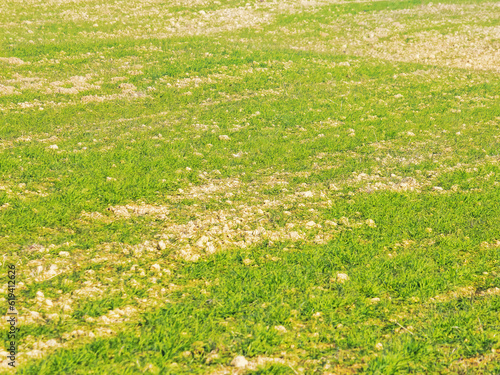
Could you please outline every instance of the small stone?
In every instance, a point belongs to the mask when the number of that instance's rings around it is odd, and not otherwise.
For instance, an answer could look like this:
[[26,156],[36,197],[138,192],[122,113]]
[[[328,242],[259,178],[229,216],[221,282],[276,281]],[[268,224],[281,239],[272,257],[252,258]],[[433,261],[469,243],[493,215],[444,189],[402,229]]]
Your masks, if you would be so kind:
[[48,340],[45,344],[49,347],[53,347],[58,345],[57,341],[55,339],[52,339]]
[[350,279],[348,275],[344,273],[337,273],[336,277],[336,281],[339,283],[344,283]]
[[39,315],[41,314],[35,311],[30,311],[30,315],[35,319],[43,319],[41,315]]
[[151,271],[156,272],[160,272],[161,268],[159,264],[153,264],[151,267]]
[[47,148],[57,150],[58,148],[59,147],[55,144],[51,145]]
[[201,248],[205,247],[206,243],[210,240],[209,239],[207,236],[203,235],[204,236],[201,236],[199,240],[195,243],[195,245]]
[[26,353],[26,355],[32,358],[41,358],[43,356],[43,352],[39,350],[33,350],[31,351]]
[[220,140],[229,141],[230,139],[231,138],[227,135],[220,135],[219,138]]
[[286,333],[287,331],[287,330],[284,326],[280,325],[276,326],[274,326],[274,329],[281,333]]
[[70,255],[69,252],[65,251],[60,251],[59,254],[59,256],[64,257],[68,257]]
[[374,228],[376,227],[376,225],[373,219],[367,219],[365,222],[369,227]]
[[54,321],[58,320],[59,318],[59,314],[55,313],[51,314],[47,314],[47,319]]
[[382,343],[378,343],[375,345],[375,349],[379,351],[382,350],[383,350],[383,345]]
[[376,304],[380,302],[380,298],[376,297],[375,298],[371,298],[370,302],[372,303],[370,304]]
[[212,254],[215,253],[216,249],[214,245],[210,242],[208,242],[206,246],[206,251],[208,254]]
[[247,359],[243,356],[239,355],[241,356],[237,356],[232,360],[231,365],[232,365],[237,368],[245,368],[249,363]]
[[166,243],[162,240],[158,242],[158,249],[163,250],[165,250],[167,246],[166,247]]

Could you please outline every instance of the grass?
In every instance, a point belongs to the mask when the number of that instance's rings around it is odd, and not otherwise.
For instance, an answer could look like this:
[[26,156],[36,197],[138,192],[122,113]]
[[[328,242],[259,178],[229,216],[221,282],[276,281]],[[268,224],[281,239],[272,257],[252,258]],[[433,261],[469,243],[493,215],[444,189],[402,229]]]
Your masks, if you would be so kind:
[[[12,2],[1,5],[0,25],[7,31],[0,36],[0,241],[4,265],[17,264],[17,307],[19,311],[18,374],[188,374],[299,374],[498,373],[500,284],[499,277],[499,124],[500,114],[497,48],[498,7],[492,2],[455,0],[436,5],[420,1],[352,3],[306,2],[138,2],[88,1],[80,2]],[[2,368],[7,374],[8,323],[3,319]],[[232,360],[240,354],[249,362],[239,369]],[[3,303],[7,306],[7,283],[3,284]]]

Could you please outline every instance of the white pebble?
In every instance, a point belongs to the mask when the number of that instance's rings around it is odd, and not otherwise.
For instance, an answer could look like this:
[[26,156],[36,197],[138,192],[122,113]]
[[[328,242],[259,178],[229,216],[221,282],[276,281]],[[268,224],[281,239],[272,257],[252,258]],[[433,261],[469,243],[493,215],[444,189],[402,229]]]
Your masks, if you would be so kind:
[[365,222],[369,227],[374,228],[376,227],[376,225],[373,219],[367,219]]
[[155,272],[160,272],[161,268],[159,264],[154,264],[151,266],[151,270]]
[[239,355],[241,356],[236,356],[232,361],[231,363],[234,367],[239,368],[245,368],[249,363],[247,359],[243,356]]
[[274,329],[281,333],[286,333],[287,331],[287,330],[284,326],[280,325],[276,326],[274,326]]
[[336,277],[336,281],[339,283],[343,283],[349,280],[349,276],[347,274],[343,273],[337,273]]

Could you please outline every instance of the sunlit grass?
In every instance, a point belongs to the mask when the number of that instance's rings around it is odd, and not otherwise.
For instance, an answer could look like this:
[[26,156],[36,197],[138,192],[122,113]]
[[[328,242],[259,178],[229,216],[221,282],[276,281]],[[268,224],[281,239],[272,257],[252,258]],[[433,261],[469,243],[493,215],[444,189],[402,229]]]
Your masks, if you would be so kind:
[[[499,270],[499,97],[498,64],[494,61],[498,7],[489,2],[447,1],[440,6],[418,1],[358,3],[242,2],[137,3],[52,1],[48,3],[14,2],[2,5],[0,24],[8,31],[0,37],[0,239],[5,264],[16,263],[19,271],[17,292],[20,317],[18,372],[25,374],[164,374],[205,373],[291,374],[498,373]],[[237,367],[236,356],[246,357],[246,367]],[[8,344],[5,334],[1,356],[4,361]]]

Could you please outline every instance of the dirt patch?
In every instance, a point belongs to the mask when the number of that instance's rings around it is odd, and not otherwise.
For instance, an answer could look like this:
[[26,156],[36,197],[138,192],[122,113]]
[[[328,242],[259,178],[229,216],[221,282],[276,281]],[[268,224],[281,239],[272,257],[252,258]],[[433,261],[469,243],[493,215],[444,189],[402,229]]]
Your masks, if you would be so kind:
[[165,221],[169,213],[169,209],[163,206],[143,205],[139,205],[129,204],[131,205],[119,206],[113,206],[108,209],[113,212],[116,216],[121,217],[129,218],[133,215],[141,216],[146,215],[153,215]]
[[9,58],[4,57],[0,57],[0,61],[3,62],[13,65],[22,65],[26,63],[22,60],[18,58],[14,57],[7,57]]
[[[77,94],[83,91],[95,89],[100,89],[101,86],[90,84],[86,81],[92,77],[89,75],[86,76],[74,76],[65,81],[55,81],[50,83],[51,88],[47,88],[46,93],[51,94],[51,93],[70,94]],[[70,87],[64,87],[66,86],[72,86]]]
[[[266,24],[271,22],[273,18],[271,14],[267,13],[257,12],[248,7],[236,8],[221,9],[213,11],[200,11],[195,17],[181,16],[173,16],[168,21],[158,26],[161,31],[156,28],[142,30],[142,28],[134,27],[129,27],[118,30],[112,33],[97,31],[83,31],[78,34],[84,38],[111,39],[125,37],[131,37],[135,39],[148,39],[152,38],[163,39],[181,35],[186,36],[203,35],[207,35],[247,28],[255,27],[262,24]],[[149,18],[146,22],[150,22]]]
[[[328,41],[312,41],[305,37],[306,45],[299,42],[294,48],[299,49],[341,52],[395,61],[414,62],[442,66],[482,70],[500,71],[500,27],[487,25],[496,18],[500,7],[498,3],[484,3],[479,5],[461,4],[448,5],[450,4],[426,5],[410,9],[374,12],[366,14],[340,16],[330,24],[321,24],[322,34]],[[282,29],[287,34],[293,33],[293,29]],[[302,28],[298,25],[295,30]]]
[[0,84],[0,96],[8,95],[12,95],[14,94],[18,95],[21,94],[17,91],[16,91],[15,87],[11,86],[5,86]]

